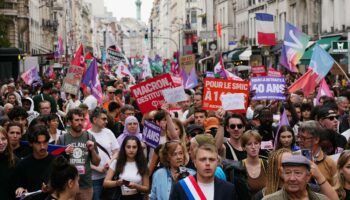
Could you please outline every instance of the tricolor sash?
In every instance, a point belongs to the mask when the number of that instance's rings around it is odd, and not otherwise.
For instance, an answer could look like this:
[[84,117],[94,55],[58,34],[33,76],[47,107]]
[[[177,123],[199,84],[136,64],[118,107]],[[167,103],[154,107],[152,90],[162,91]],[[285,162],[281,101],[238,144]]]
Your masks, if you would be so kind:
[[197,182],[193,176],[189,176],[185,178],[181,180],[180,179],[180,184],[184,190],[189,200],[206,200],[206,198],[204,194],[199,186]]

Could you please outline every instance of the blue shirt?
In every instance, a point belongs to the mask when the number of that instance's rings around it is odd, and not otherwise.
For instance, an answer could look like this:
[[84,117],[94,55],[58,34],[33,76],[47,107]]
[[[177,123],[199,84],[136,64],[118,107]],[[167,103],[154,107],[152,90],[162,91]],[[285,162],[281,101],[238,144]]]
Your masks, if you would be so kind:
[[[172,188],[173,182],[170,171],[168,168],[163,168],[165,167],[158,169],[153,175],[152,179],[152,183],[150,196],[150,200],[165,200],[169,199],[170,193]],[[195,175],[196,172],[194,170],[187,168],[186,168],[188,172],[192,175]]]

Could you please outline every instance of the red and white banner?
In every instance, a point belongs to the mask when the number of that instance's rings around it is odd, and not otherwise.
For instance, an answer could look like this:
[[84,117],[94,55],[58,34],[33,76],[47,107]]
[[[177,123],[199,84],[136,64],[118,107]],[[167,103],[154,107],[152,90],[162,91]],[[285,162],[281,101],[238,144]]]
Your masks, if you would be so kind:
[[261,65],[262,66],[252,66],[251,70],[252,69],[253,78],[254,77],[266,76],[267,75],[266,71],[265,66]]
[[131,92],[133,97],[135,98],[141,112],[144,113],[151,112],[149,111],[155,110],[161,107],[165,100],[162,94],[162,90],[172,88],[176,87],[175,86],[175,85],[169,73],[168,73],[148,80],[136,85],[131,87]]
[[266,76],[273,77],[282,77],[282,72],[278,70],[276,70],[273,68],[269,68],[268,71],[268,75]]

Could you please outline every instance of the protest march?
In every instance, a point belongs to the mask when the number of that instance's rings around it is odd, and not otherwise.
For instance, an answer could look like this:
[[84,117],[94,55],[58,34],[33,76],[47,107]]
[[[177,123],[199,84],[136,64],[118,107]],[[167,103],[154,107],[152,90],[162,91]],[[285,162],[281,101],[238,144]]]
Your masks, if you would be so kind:
[[[0,81],[0,199],[18,199],[145,200],[168,200],[193,199],[197,200],[258,199],[350,199],[350,115],[349,111],[350,85],[348,73],[332,74],[330,70],[342,67],[319,43],[308,44],[312,38],[287,21],[279,60],[275,63],[259,63],[253,66],[244,74],[227,66],[221,53],[203,72],[195,55],[177,55],[170,59],[146,54],[137,58],[129,58],[116,43],[105,47],[106,59],[102,59],[84,50],[84,43],[80,44],[73,57],[66,66],[58,70],[49,65],[44,72],[34,65],[19,76]],[[270,33],[259,32],[257,37],[260,46],[276,46],[275,35],[271,40]],[[310,61],[304,71],[300,70],[299,63],[307,49],[310,53]],[[274,16],[264,13],[256,13],[256,21],[271,21]],[[60,49],[55,56],[58,63],[64,50]]]

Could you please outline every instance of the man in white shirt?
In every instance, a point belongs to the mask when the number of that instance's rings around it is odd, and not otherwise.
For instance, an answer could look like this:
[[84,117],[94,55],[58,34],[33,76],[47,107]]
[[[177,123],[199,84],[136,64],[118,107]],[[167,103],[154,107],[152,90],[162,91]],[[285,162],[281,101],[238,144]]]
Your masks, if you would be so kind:
[[94,110],[97,106],[97,100],[91,93],[91,89],[88,87],[86,87],[83,91],[84,96],[85,98],[83,102],[85,104],[88,106],[89,110],[90,111]]
[[234,185],[228,182],[219,179],[214,176],[216,169],[218,165],[218,153],[217,148],[212,144],[206,143],[198,147],[198,148],[195,152],[194,164],[197,170],[197,174],[194,176],[189,176],[181,180],[173,186],[169,199],[173,200],[200,199],[214,200],[229,199],[233,200],[237,199]]
[[91,164],[92,173],[93,189],[93,199],[99,199],[102,189],[103,181],[112,159],[115,157],[120,147],[113,133],[110,129],[106,128],[107,120],[107,111],[102,108],[96,107],[92,112],[90,116],[90,120],[92,124],[92,128],[87,131],[92,134],[96,140],[96,142],[101,160],[98,166]]

